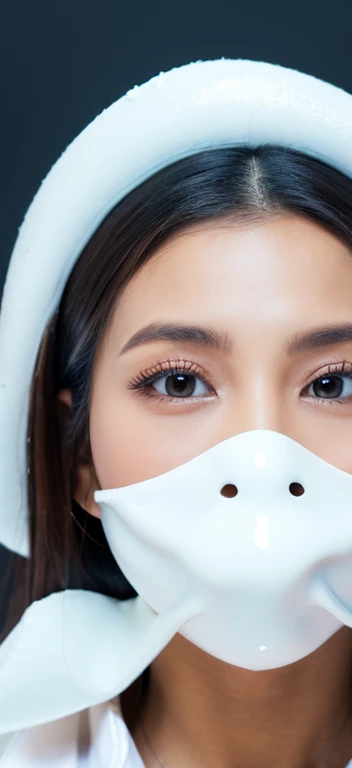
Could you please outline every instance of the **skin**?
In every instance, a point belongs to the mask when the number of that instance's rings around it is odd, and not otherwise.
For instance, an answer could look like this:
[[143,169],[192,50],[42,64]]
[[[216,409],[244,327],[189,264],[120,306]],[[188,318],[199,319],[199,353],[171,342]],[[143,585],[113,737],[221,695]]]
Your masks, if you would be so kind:
[[[102,342],[95,362],[90,417],[90,437],[97,484],[91,466],[77,466],[76,500],[91,514],[99,518],[100,510],[92,495],[97,488],[115,488],[151,478],[178,466],[233,435],[250,430],[267,429],[286,434],[334,466],[352,474],[352,379],[342,374],[343,390],[338,401],[318,396],[309,385],[327,371],[328,365],[352,362],[352,340],[323,346],[288,355],[284,345],[298,332],[352,321],[352,254],[340,240],[315,223],[299,216],[285,214],[253,224],[209,223],[186,230],[165,243],[131,280],[115,310],[112,322]],[[220,662],[177,634],[151,665],[151,688],[140,714],[149,742],[168,768],[309,768],[345,768],[352,753],[352,730],[350,678],[352,631],[344,627],[312,654],[293,664],[274,670],[254,672]],[[150,341],[119,355],[123,347],[135,332],[151,322],[170,322],[211,327],[234,338],[234,350],[228,354],[188,342]],[[205,384],[197,376],[197,394],[172,402],[166,391],[167,371],[148,389],[153,394],[164,393],[164,399],[138,396],[127,385],[131,378],[167,360],[193,362],[202,368]],[[127,723],[147,768],[161,767],[139,729],[126,715]],[[70,409],[70,390],[62,390],[58,396]]]

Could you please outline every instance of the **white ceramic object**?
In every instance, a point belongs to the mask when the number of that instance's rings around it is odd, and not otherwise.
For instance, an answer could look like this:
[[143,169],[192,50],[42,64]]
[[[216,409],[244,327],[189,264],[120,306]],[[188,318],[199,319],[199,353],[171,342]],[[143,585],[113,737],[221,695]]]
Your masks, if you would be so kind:
[[[151,479],[120,488],[94,492],[101,510],[103,527],[113,553],[140,596],[124,601],[81,590],[65,590],[33,603],[0,647],[0,734],[54,720],[119,695],[152,661],[178,631],[195,645],[228,663],[259,670],[287,665],[314,651],[343,625],[352,626],[352,543],[351,512],[352,476],[327,463],[287,436],[268,430],[253,430],[227,439],[175,469]],[[233,498],[222,496],[221,489],[231,483],[239,490]],[[301,496],[291,495],[290,483],[300,483],[305,491]]]

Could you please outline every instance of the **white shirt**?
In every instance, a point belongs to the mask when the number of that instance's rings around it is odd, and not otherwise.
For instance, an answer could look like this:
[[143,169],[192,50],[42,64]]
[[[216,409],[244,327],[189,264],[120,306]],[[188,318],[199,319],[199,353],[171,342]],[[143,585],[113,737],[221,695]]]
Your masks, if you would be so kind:
[[[6,737],[7,743],[5,748],[0,735],[0,768],[146,768],[140,756],[124,721],[117,698],[113,705],[109,702],[94,706],[75,714],[50,723],[23,730]],[[352,759],[346,767],[352,768]]]
[[143,763],[125,723],[117,699],[113,704],[109,702],[94,706],[80,712],[52,722],[26,729],[4,737],[0,736],[0,768],[146,768]]

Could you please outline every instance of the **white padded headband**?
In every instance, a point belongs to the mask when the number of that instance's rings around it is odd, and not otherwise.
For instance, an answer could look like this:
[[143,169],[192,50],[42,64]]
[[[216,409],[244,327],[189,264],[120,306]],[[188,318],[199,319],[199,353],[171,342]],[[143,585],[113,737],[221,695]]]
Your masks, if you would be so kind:
[[186,156],[208,149],[246,145],[254,147],[263,143],[277,144],[296,149],[323,161],[352,178],[352,96],[341,89],[301,72],[264,62],[223,59],[192,63],[159,75],[143,85],[134,88],[104,111],[71,143],[47,175],[28,210],[18,236],[11,259],[3,295],[0,319],[0,543],[22,555],[29,556],[27,493],[26,441],[30,386],[38,350],[45,327],[58,306],[68,277],[83,248],[109,211],[130,191],[163,167]]

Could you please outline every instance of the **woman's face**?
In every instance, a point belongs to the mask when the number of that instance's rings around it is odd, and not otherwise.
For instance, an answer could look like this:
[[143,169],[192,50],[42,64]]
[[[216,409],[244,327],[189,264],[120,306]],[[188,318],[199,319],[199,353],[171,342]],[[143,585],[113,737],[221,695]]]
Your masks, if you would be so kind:
[[[98,353],[93,376],[90,421],[91,447],[95,470],[101,489],[115,488],[145,480],[175,468],[227,438],[249,430],[266,429],[285,434],[336,467],[352,473],[352,275],[352,253],[338,239],[313,222],[294,215],[284,215],[257,224],[211,223],[195,226],[162,246],[127,285]],[[86,469],[79,473],[76,498],[92,515],[100,516],[100,511]],[[150,379],[144,387],[140,386],[141,375]],[[61,391],[62,399],[67,399],[67,392]]]

